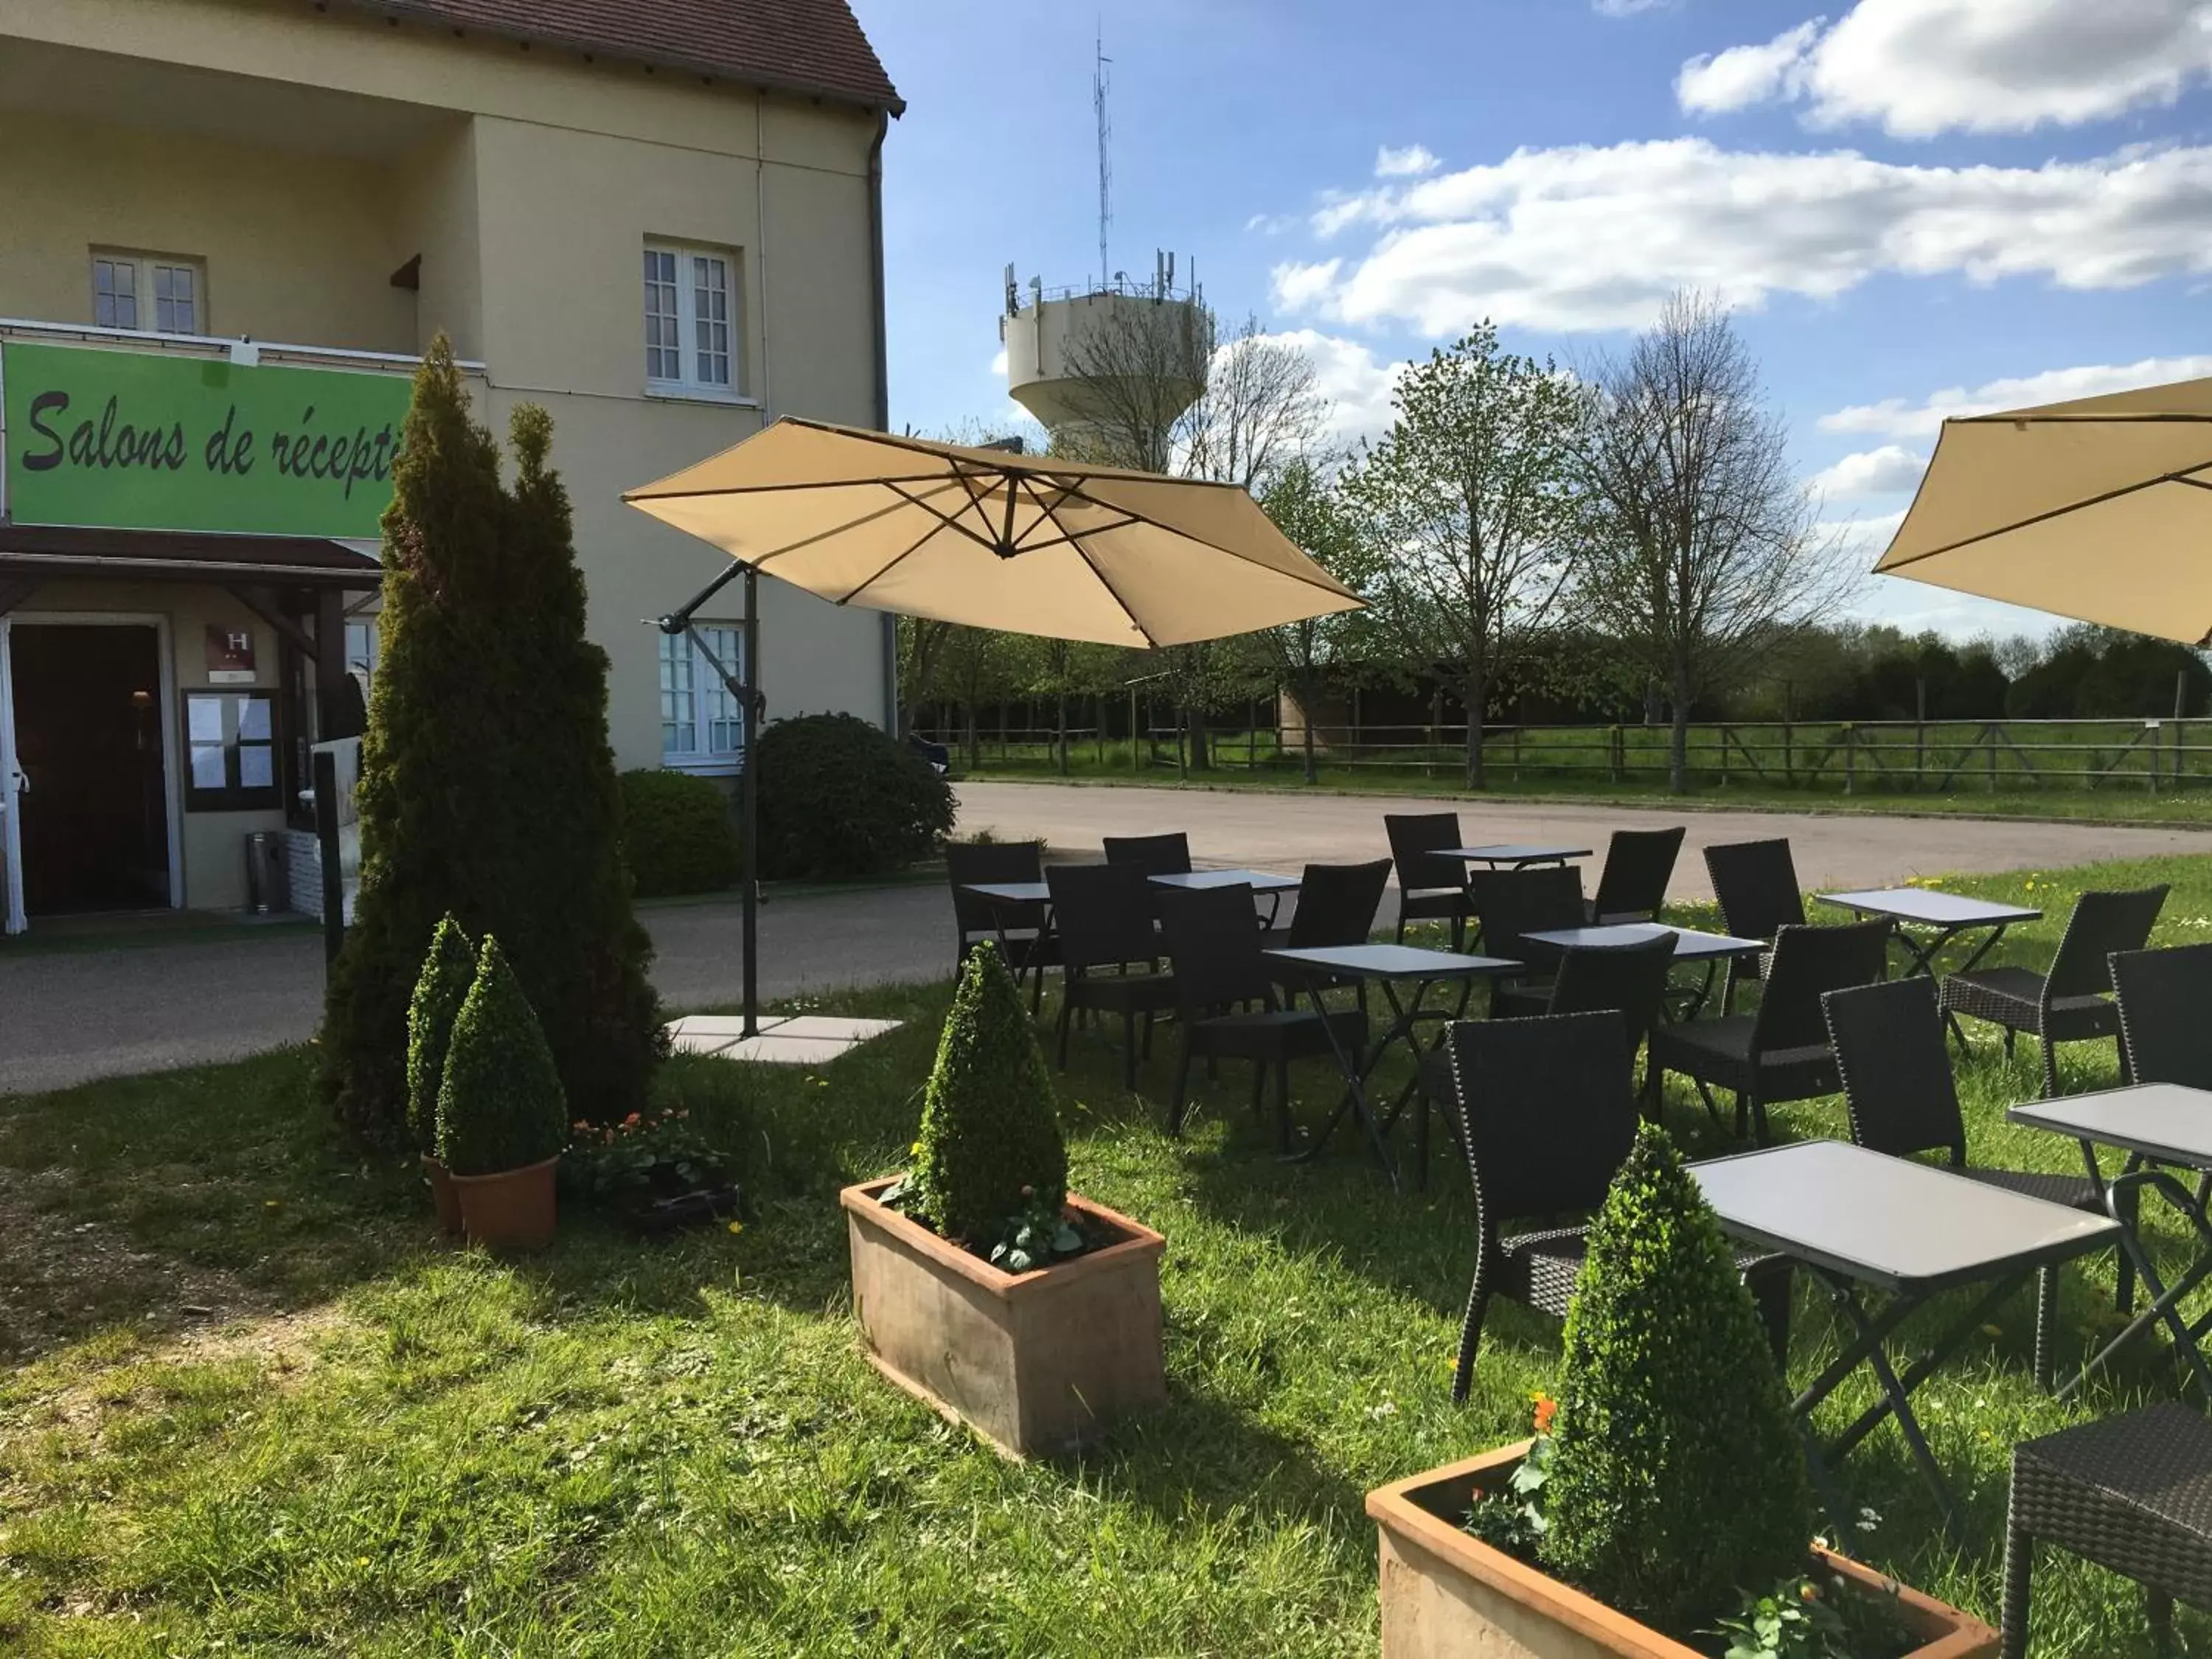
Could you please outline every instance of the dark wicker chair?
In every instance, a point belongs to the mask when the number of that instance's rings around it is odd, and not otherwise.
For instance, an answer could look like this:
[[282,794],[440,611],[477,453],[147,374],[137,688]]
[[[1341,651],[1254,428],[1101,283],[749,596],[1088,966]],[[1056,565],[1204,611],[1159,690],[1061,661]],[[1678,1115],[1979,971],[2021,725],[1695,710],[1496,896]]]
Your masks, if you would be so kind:
[[[1665,1002],[1677,938],[1671,931],[1629,945],[1577,948],[1565,952],[1552,985],[1548,1014],[1559,1016],[1607,1011],[1620,1013],[1625,1023],[1627,1065],[1632,1079],[1636,1056],[1659,1021]],[[1657,1100],[1655,1082],[1650,1097],[1656,1120]]]
[[2002,1653],[2004,1659],[2026,1659],[2033,1553],[2038,1543],[2049,1543],[2142,1584],[2147,1591],[2148,1624],[2160,1651],[2171,1650],[2172,1601],[2212,1609],[2212,1422],[2185,1406],[2166,1401],[2130,1413],[2092,1422],[2014,1446],[2004,1559]]
[[[1707,847],[1704,854],[1710,879],[1727,932],[1735,937],[1771,942],[1782,926],[1806,926],[1808,920],[1789,841],[1781,838]],[[1737,988],[1745,977],[1763,978],[1769,954],[1748,961],[1733,959],[1728,963],[1723,1011],[1730,1011]]]
[[[1364,945],[1371,938],[1391,867],[1389,860],[1358,865],[1309,865],[1304,867],[1296,907],[1288,927],[1267,930],[1262,942],[1265,948],[1308,949]],[[1282,969],[1274,972],[1279,985],[1302,988],[1309,981]],[[1364,987],[1364,980],[1329,981],[1328,984]]]
[[1159,969],[1160,945],[1148,907],[1152,898],[1142,871],[1127,865],[1054,866],[1048,872],[1064,966],[1062,1004],[1057,1024],[1057,1060],[1061,1071],[1067,1069],[1070,1026],[1079,1012],[1120,1015],[1123,1030],[1123,1086],[1134,1091],[1139,1045],[1137,1021],[1142,1016],[1142,1052],[1149,1058],[1153,1018],[1176,1006],[1174,976]]
[[2057,1044],[2118,1037],[2118,1010],[2111,997],[2110,955],[2141,949],[2148,939],[2168,890],[2160,885],[2128,891],[2084,892],[2076,902],[2047,975],[2011,965],[1982,968],[1951,975],[1942,981],[1942,1006],[1946,1013],[1996,1023],[2004,1030],[2005,1053],[2011,1054],[2018,1032],[2026,1031],[2040,1040],[2045,1097],[2057,1093]]
[[1334,1057],[1331,1037],[1355,1057],[1364,1051],[1368,1020],[1363,1009],[1332,1011],[1325,1017],[1312,1009],[1285,1008],[1277,994],[1259,933],[1251,925],[1253,895],[1248,884],[1212,889],[1159,891],[1154,896],[1165,946],[1172,960],[1182,1041],[1168,1124],[1170,1133],[1180,1133],[1185,1118],[1189,1073],[1194,1058],[1248,1060],[1254,1063],[1252,1107],[1259,1111],[1267,1073],[1274,1072],[1278,1142],[1287,1151],[1291,1141],[1288,1066],[1293,1060]]
[[[1954,1171],[1977,1182],[2102,1216],[2106,1207],[2100,1186],[2080,1174],[2057,1174],[1970,1165],[1963,1118],[1955,1088],[1936,986],[1926,975],[1829,992],[1820,999],[1845,1098],[1851,1139],[1871,1150],[1898,1157],[1942,1152]],[[2055,1307],[2056,1269],[2045,1267],[2039,1275],[2039,1288],[2046,1311]],[[2053,1318],[2039,1319],[2039,1331],[2055,1330]],[[2128,1259],[2119,1253],[2124,1274]]]
[[[1586,1251],[1586,1227],[1571,1224],[1504,1237],[1503,1224],[1515,1221],[1551,1221],[1598,1210],[1636,1135],[1637,1108],[1628,1077],[1617,1059],[1626,1042],[1626,1025],[1618,1012],[1602,1011],[1566,1016],[1455,1024],[1448,1036],[1449,1075],[1475,1201],[1478,1252],[1454,1378],[1453,1399],[1468,1398],[1489,1301],[1499,1295],[1556,1317],[1565,1317]],[[1791,1267],[1785,1257],[1747,1254],[1737,1259],[1759,1305],[1778,1364],[1787,1354]]]
[[1103,841],[1104,858],[1109,864],[1138,867],[1145,876],[1189,874],[1193,868],[1187,835],[1182,831],[1134,837],[1106,837]]
[[1529,974],[1493,984],[1492,1007],[1495,1014],[1527,1016],[1547,1012],[1559,952],[1527,945],[1526,934],[1585,926],[1587,914],[1580,872],[1571,866],[1473,872],[1466,887],[1486,955],[1530,963]]
[[1467,924],[1474,915],[1466,885],[1466,866],[1459,860],[1436,856],[1440,850],[1464,845],[1456,813],[1385,816],[1384,821],[1400,891],[1395,939],[1401,944],[1408,921],[1443,921],[1450,924],[1453,949],[1464,948]]
[[945,850],[957,928],[956,973],[963,968],[974,945],[984,939],[998,940],[1003,933],[1009,969],[1018,976],[1033,973],[1031,1003],[1034,1014],[1041,1003],[1043,969],[1060,963],[1059,941],[1048,927],[1046,905],[1004,905],[964,891],[969,885],[1042,881],[1041,843],[980,843],[949,842]]
[[2108,965],[2119,1018],[2124,1073],[2133,1080],[2212,1090],[2212,943],[2163,949],[2114,952]]
[[1595,894],[1589,903],[1589,919],[1595,923],[1655,920],[1665,903],[1668,886],[1686,835],[1684,827],[1654,830],[1619,830],[1612,835]]
[[1717,1118],[1709,1089],[1720,1086],[1735,1094],[1737,1136],[1746,1133],[1747,1118],[1759,1146],[1768,1144],[1767,1106],[1838,1092],[1841,1086],[1820,999],[1825,992],[1879,981],[1885,977],[1889,921],[1875,920],[1835,927],[1784,927],[1778,933],[1765,994],[1756,1012],[1656,1026],[1650,1036],[1650,1062],[1655,1100],[1667,1072],[1678,1072],[1693,1079],[1708,1110]]

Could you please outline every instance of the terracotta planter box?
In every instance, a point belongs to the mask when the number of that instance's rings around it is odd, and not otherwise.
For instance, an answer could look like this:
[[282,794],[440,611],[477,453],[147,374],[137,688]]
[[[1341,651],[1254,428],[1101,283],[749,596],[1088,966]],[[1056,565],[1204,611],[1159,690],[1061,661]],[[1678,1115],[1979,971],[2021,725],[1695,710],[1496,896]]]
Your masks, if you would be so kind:
[[1113,1242],[1072,1261],[1019,1275],[1006,1273],[877,1200],[891,1180],[847,1187],[840,1196],[848,1215],[854,1306],[872,1363],[889,1379],[1018,1458],[1055,1454],[1082,1444],[1111,1419],[1165,1399],[1159,1268],[1164,1237],[1132,1220],[1071,1194],[1066,1206],[1091,1234]]
[[[1696,1650],[1635,1622],[1592,1598],[1466,1534],[1457,1523],[1477,1491],[1503,1486],[1528,1450],[1525,1441],[1371,1492],[1366,1498],[1366,1512],[1378,1524],[1383,1659],[1594,1659],[1620,1655],[1639,1659],[1702,1659]],[[1999,1634],[1978,1620],[1905,1587],[1898,1595],[1901,1612],[1919,1641],[1909,1659],[1984,1659],[1999,1652]],[[1880,1574],[1840,1556],[1815,1550],[1816,1563],[1879,1595],[1886,1582]]]

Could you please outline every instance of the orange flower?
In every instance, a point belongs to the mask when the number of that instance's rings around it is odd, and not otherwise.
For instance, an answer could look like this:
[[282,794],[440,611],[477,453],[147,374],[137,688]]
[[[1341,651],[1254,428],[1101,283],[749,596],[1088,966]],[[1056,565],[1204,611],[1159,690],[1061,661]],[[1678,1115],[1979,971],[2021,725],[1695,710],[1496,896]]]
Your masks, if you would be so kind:
[[628,1127],[638,1125],[641,1121],[641,1114],[634,1111],[626,1116],[623,1121],[623,1127]]
[[1534,1415],[1534,1431],[1539,1436],[1548,1435],[1552,1431],[1558,1410],[1557,1401],[1550,1396],[1540,1394],[1535,1396]]

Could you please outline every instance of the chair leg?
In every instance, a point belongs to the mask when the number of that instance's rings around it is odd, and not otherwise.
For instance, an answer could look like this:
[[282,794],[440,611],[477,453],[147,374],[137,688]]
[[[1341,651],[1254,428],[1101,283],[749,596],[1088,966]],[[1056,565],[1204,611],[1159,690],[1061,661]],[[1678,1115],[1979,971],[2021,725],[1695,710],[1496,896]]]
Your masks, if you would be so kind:
[[1463,1322],[1452,1390],[1454,1403],[1463,1403],[1469,1395],[1489,1294],[1489,1275],[1486,1261],[1477,1271],[1471,1287]]
[[2172,1616],[2173,1604],[2172,1597],[2156,1590],[2146,1590],[2147,1620],[2152,1634],[2154,1652],[2161,1656],[2172,1652],[2173,1640]]
[[1057,1066],[1060,1072],[1066,1073],[1069,1063],[1069,1041],[1072,1019],[1075,1011],[1073,1003],[1064,997],[1063,1003],[1057,1022]]
[[2057,1360],[2053,1351],[2058,1333],[2058,1282],[2056,1268],[2047,1265],[2039,1270],[2037,1277],[2037,1310],[2032,1373],[2038,1386],[2048,1391],[2056,1385]]
[[1171,1136],[1181,1136],[1183,1127],[1189,1078],[1193,1057],[1188,1031],[1180,1046],[1169,1118],[1169,1132]]
[[[2132,1314],[2136,1285],[2134,1258],[2123,1248],[2117,1252],[2118,1259],[2115,1288],[2115,1305],[2118,1312],[2124,1316]],[[2140,1207],[2140,1188],[2131,1184],[2119,1194],[2120,1221],[2131,1233],[2137,1226]]]
[[1404,903],[1402,896],[1395,926],[1395,942],[1401,945],[1404,945],[1407,920],[1404,909]]
[[1250,1094],[1250,1112],[1256,1121],[1263,1112],[1265,1089],[1269,1067],[1267,1061],[1262,1059],[1255,1059]]
[[2015,1056],[2017,1031],[2009,1025],[2004,1028],[2002,1053],[2008,1061]]
[[1287,1060],[1279,1060],[1275,1068],[1275,1108],[1279,1149],[1286,1154],[1291,1151],[1292,1142],[1289,1084],[1289,1065]]
[[2043,1097],[2047,1099],[2054,1097],[2058,1094],[2058,1080],[2056,1060],[2056,1045],[2048,1036],[2038,1036],[2041,1054],[2044,1085]]
[[1125,1007],[1122,1018],[1124,1091],[1133,1093],[1137,1087],[1136,1067],[1138,1048],[1138,1038],[1134,1011]]
[[2027,1659],[2033,1539],[2016,1520],[2008,1519],[2002,1569],[2001,1659]]
[[1033,1019],[1041,1014],[1043,969],[1042,963],[1030,965],[1030,971],[1031,976],[1030,996],[1030,1010]]
[[1752,1291],[1778,1375],[1786,1380],[1792,1307],[1793,1275],[1787,1259],[1762,1267],[1746,1278],[1747,1287]]
[[1771,1145],[1770,1129],[1765,1103],[1754,1090],[1747,1098],[1753,1127],[1755,1147],[1765,1148]]

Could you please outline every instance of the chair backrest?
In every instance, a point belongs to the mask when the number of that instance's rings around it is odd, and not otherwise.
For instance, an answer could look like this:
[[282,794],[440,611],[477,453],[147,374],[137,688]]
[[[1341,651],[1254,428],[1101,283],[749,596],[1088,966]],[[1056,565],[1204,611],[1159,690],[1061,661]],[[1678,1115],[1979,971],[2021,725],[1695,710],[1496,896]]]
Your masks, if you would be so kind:
[[1626,1029],[1619,1012],[1601,1011],[1565,1016],[1455,1023],[1447,1038],[1451,1073],[1481,1229],[1493,1237],[1500,1220],[1596,1210],[1633,1144],[1638,1115],[1629,1071],[1621,1062]]
[[1593,903],[1598,918],[1656,917],[1666,901],[1668,885],[1686,831],[1679,826],[1662,830],[1614,831],[1612,836]]
[[1631,1059],[1656,1022],[1662,1010],[1677,937],[1671,930],[1647,940],[1620,945],[1584,947],[1569,950],[1561,959],[1548,1005],[1549,1014],[1566,1015],[1611,1010],[1623,1015]]
[[1065,967],[1071,970],[1153,961],[1161,952],[1152,926],[1152,894],[1144,872],[1130,865],[1054,865],[1045,873],[1053,897],[1054,919]]
[[2169,888],[2162,884],[2140,890],[2083,892],[2075,903],[2045,979],[2046,998],[2096,994],[2112,989],[2108,960],[2113,953],[2140,951],[2147,943]]
[[2110,959],[2110,974],[2117,998],[2129,1074],[2135,1082],[2173,1084],[2212,1090],[2212,943],[2164,949],[2117,952]]
[[[991,933],[1005,913],[1003,908],[963,890],[968,885],[1006,883],[1034,883],[1042,879],[1042,844],[1035,842],[971,843],[947,842],[945,854],[957,926],[963,948],[972,936]],[[1024,926],[1037,926],[1042,915],[1022,918]]]
[[1878,918],[1840,926],[1785,926],[1778,932],[1773,956],[1753,1024],[1753,1054],[1803,1048],[1826,1048],[1829,1039],[1820,998],[1826,992],[1878,982],[1887,978],[1887,943],[1893,926],[1889,920]]
[[1152,895],[1161,924],[1162,941],[1173,963],[1180,1011],[1184,1018],[1198,1018],[1225,1006],[1250,1000],[1273,1006],[1274,996],[1259,930],[1254,926],[1254,893],[1248,884],[1197,890],[1161,889]]
[[1782,926],[1804,926],[1808,921],[1789,841],[1784,838],[1708,846],[1704,854],[1711,885],[1728,932],[1735,937],[1771,941]]
[[1846,1101],[1851,1137],[1857,1145],[1887,1154],[1903,1156],[1934,1150],[1947,1151],[1955,1164],[1966,1161],[1965,1130],[1945,1037],[1936,981],[1924,975],[1826,992],[1820,1000]]
[[1103,838],[1104,854],[1107,863],[1137,866],[1146,876],[1187,874],[1193,869],[1187,834],[1179,831],[1145,836]]
[[1484,952],[1496,957],[1550,963],[1557,953],[1533,951],[1522,943],[1527,933],[1583,927],[1585,920],[1580,872],[1571,866],[1559,866],[1474,872],[1468,880],[1470,899],[1480,928]]
[[1388,860],[1358,865],[1307,865],[1289,928],[1289,945],[1294,948],[1355,945],[1366,943],[1372,933],[1392,865]]
[[1445,813],[1385,816],[1384,822],[1401,893],[1459,888],[1462,884],[1466,867],[1458,860],[1435,857],[1438,850],[1463,845],[1457,814]]

